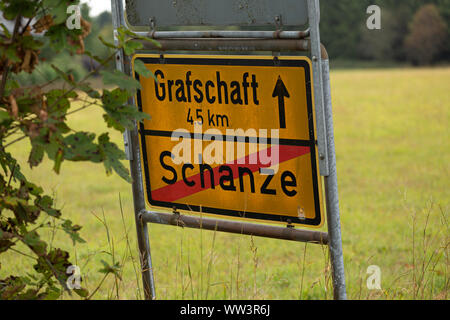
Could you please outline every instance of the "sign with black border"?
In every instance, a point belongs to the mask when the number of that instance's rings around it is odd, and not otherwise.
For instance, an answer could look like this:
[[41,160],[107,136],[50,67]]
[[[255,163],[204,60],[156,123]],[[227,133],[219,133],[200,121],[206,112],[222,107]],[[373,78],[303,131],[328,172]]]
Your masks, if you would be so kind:
[[[187,214],[200,213],[217,217],[318,227],[323,224],[322,182],[318,170],[317,148],[311,66],[310,60],[304,57],[227,56],[137,54],[132,61],[134,77],[141,83],[142,89],[137,91],[136,102],[139,110],[149,114],[151,118],[139,124],[140,145],[144,184],[148,204],[153,207],[180,210]],[[240,159],[234,149],[234,162],[226,161],[220,164],[195,163],[195,150],[193,162],[175,164],[173,149],[182,140],[190,141],[194,145],[200,142],[202,152],[209,143],[217,142],[218,132],[210,130],[220,130],[223,143],[232,140],[235,149],[240,141],[249,149]],[[259,162],[250,165],[240,164],[239,160],[249,160],[254,153],[260,156],[262,151],[251,153],[249,148],[255,144],[259,146],[266,142],[272,156],[274,150],[279,153],[278,160],[264,166]],[[249,128],[257,130],[279,130],[278,141],[248,134],[230,136],[225,129],[248,133]],[[134,70],[134,62],[138,59],[153,73],[157,79],[140,77]],[[200,133],[194,125],[201,122],[202,126]],[[275,168],[275,173],[270,174],[262,171]],[[178,140],[171,138],[178,132]],[[230,174],[224,178],[223,172]]]

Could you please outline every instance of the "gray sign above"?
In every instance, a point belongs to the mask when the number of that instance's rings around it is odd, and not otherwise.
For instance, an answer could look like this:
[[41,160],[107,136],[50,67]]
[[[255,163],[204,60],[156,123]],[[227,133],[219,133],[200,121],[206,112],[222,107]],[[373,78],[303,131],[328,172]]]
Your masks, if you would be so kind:
[[177,26],[265,26],[270,25],[274,26],[279,24],[287,26],[304,26],[308,23],[307,0],[126,0],[126,14],[128,22],[131,26],[150,26],[150,20],[152,18],[157,28]]

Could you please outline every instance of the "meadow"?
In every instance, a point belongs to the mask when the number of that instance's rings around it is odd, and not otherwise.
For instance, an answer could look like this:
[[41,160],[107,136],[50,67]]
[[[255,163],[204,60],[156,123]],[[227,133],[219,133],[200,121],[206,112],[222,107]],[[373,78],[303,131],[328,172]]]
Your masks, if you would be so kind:
[[[449,230],[448,219],[450,208],[450,67],[441,68],[350,70],[332,71],[331,78],[344,257],[348,298],[353,299],[449,299]],[[148,225],[157,299],[333,299],[327,248],[317,245],[158,225]],[[69,251],[73,262],[80,267],[84,285],[93,294],[92,299],[143,299],[136,241],[131,186],[116,175],[107,177],[101,165],[63,162],[60,176],[53,173],[48,162],[33,170],[26,169],[27,142],[16,143],[11,150],[18,155],[31,180],[41,183],[48,193],[54,194],[65,216],[83,227],[80,235],[88,242],[74,246],[68,237],[57,235],[52,243]],[[93,108],[69,116],[74,128],[102,132],[106,130],[100,111]],[[15,252],[0,255],[0,278],[12,271],[19,274],[29,269],[30,259]],[[367,269],[372,264],[381,269],[381,290],[367,289]],[[101,260],[121,263],[121,278],[110,275],[105,279],[98,270],[102,267]],[[112,137],[122,147],[122,136],[115,132]],[[65,300],[77,297],[64,294]],[[47,236],[53,237],[50,229]]]

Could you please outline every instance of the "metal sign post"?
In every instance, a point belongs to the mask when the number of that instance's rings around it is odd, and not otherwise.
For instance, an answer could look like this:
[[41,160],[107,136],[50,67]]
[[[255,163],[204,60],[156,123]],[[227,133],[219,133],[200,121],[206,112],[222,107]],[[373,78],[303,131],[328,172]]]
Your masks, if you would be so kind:
[[[139,213],[145,209],[145,201],[143,189],[142,174],[137,126],[136,125],[134,130],[126,130],[124,134],[125,148],[126,153],[130,162],[130,172],[133,183],[132,188],[136,227],[137,231],[137,239],[140,253],[139,256],[140,260],[144,294],[146,300],[151,300],[155,298],[155,291],[148,233],[147,224],[141,220]],[[124,13],[122,0],[111,0],[111,7],[114,32],[114,40],[117,41],[117,28],[123,25],[123,21]],[[129,74],[131,73],[130,64],[125,61],[126,58],[122,48],[118,53],[116,59],[116,68],[121,71]],[[129,101],[130,104],[135,104],[134,101]]]
[[[117,69],[132,75],[134,59],[140,59],[161,81],[139,79],[143,89],[139,91],[134,104],[152,116],[153,121],[140,123],[134,130],[125,132],[124,137],[133,180],[133,196],[145,299],[155,299],[155,292],[147,226],[147,222],[322,244],[329,246],[335,299],[346,299],[345,279],[341,238],[328,59],[325,48],[320,44],[319,23],[319,0],[260,1],[257,8],[238,0],[223,1],[219,0],[199,1],[126,0],[126,19],[131,26],[149,26],[149,31],[135,33],[157,39],[161,46],[141,40],[145,51],[160,52],[156,55],[139,54],[134,57],[125,57],[121,51],[117,58]],[[232,167],[237,158],[223,166],[207,166],[196,168],[191,164],[178,166],[167,161],[174,161],[169,142],[172,135],[183,122],[192,124],[201,118],[201,124],[234,123],[231,127],[280,129],[279,143],[272,142],[286,159],[286,165],[279,161],[281,173],[268,173],[271,167],[258,164],[245,168]],[[243,26],[266,25],[275,26],[276,31],[162,31],[162,27],[196,26],[200,25],[218,26],[235,25]],[[172,56],[167,51],[253,52],[258,51],[272,52],[273,56]],[[319,171],[324,178],[328,233],[297,229],[294,225],[318,226],[322,223],[321,195]],[[122,0],[111,0],[114,28],[126,25]],[[298,57],[291,58],[275,55],[275,52],[303,52],[311,54],[311,59]],[[200,143],[213,140],[190,129],[187,133],[190,140],[200,139]],[[312,183],[300,195],[295,188],[299,177]],[[245,221],[249,219],[259,221],[270,220],[285,224],[285,227],[264,225]],[[281,31],[284,25],[296,26],[309,25],[305,31]],[[151,207],[174,208],[173,212],[160,212],[146,209],[146,199]],[[246,104],[248,113],[244,117],[230,110]],[[185,106],[195,98],[183,90],[197,91],[197,106]],[[229,196],[219,190],[219,185],[224,190],[235,193],[235,203],[230,205]],[[223,90],[223,97],[217,90],[215,100],[207,89],[215,86]],[[290,63],[304,69],[299,74],[290,73]],[[233,95],[229,95],[230,105],[224,106],[221,101],[234,87]],[[261,141],[247,134],[243,141],[248,144]],[[167,109],[178,109],[178,115],[167,115]],[[229,172],[227,179],[217,178],[222,171]],[[212,217],[194,216],[195,212],[205,212]],[[279,179],[276,186],[268,187],[271,179]],[[266,177],[255,176],[265,171]],[[256,184],[261,194],[256,194]],[[306,75],[312,73],[312,81]],[[266,108],[261,109],[261,100]]]
[[333,279],[334,298],[338,300],[343,300],[347,299],[345,281],[345,274],[343,256],[342,241],[340,223],[340,215],[338,193],[337,180],[336,160],[334,138],[334,131],[332,113],[331,91],[330,87],[329,66],[328,55],[322,61],[322,73],[326,127],[328,159],[329,168],[328,173],[325,177],[325,187],[327,214],[327,220],[329,239],[329,248]]

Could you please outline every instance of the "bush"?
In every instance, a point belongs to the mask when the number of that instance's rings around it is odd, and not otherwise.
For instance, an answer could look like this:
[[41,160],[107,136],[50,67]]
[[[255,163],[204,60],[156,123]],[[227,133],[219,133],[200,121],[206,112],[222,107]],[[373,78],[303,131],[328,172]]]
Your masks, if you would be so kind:
[[[137,36],[122,28],[118,29],[118,45],[102,40],[103,44],[112,49],[110,55],[104,58],[97,57],[85,49],[84,40],[90,32],[90,23],[80,17],[81,29],[68,30],[65,23],[67,16],[66,10],[68,5],[77,4],[78,0],[0,0],[0,10],[5,18],[14,24],[13,30],[9,31],[4,24],[0,23],[3,33],[0,38],[0,72],[2,76],[0,83],[0,254],[13,251],[33,259],[32,267],[4,274],[0,280],[0,299],[56,299],[64,292],[73,289],[82,298],[90,298],[88,291],[80,286],[72,288],[72,276],[74,272],[68,251],[56,247],[40,235],[50,227],[67,234],[73,243],[84,242],[79,233],[81,226],[63,217],[61,209],[56,208],[54,197],[47,195],[42,187],[31,182],[23,171],[17,158],[17,149],[10,150],[10,146],[24,140],[32,147],[27,152],[29,168],[36,168],[44,161],[53,162],[53,171],[59,175],[64,161],[87,161],[103,164],[107,175],[114,171],[126,181],[131,182],[128,169],[121,162],[125,157],[125,153],[111,141],[107,131],[97,136],[95,132],[77,131],[69,126],[68,115],[91,108],[102,108],[103,118],[109,127],[122,132],[126,129],[133,129],[135,121],[139,122],[149,116],[126,104],[140,86],[136,80],[116,70],[112,72],[101,70],[104,84],[117,86],[114,90],[92,88],[88,81],[100,68],[114,61],[117,50],[123,50],[131,56],[136,49],[141,49],[143,45],[128,38]],[[83,70],[81,60],[83,54],[97,61],[98,68],[88,73]],[[106,275],[117,272],[116,264],[109,266],[106,262],[102,262],[104,266],[100,271]],[[54,57],[44,63],[40,54],[45,47]],[[52,225],[47,219],[54,220]]]

